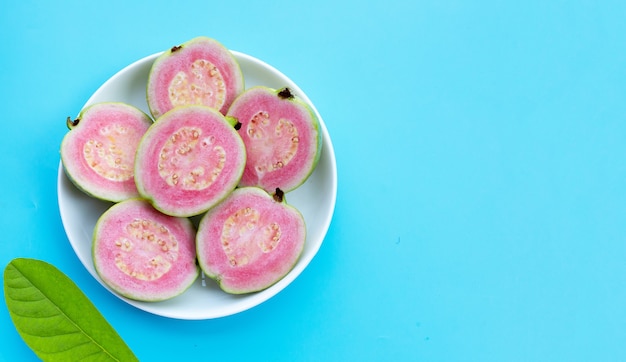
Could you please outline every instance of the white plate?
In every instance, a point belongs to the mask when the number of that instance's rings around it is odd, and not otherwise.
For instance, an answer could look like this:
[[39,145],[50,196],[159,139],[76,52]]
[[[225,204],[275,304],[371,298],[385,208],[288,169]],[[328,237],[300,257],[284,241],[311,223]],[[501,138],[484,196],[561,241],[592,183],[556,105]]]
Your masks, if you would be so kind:
[[[310,262],[320,248],[331,222],[336,200],[337,186],[336,161],[332,144],[326,127],[321,117],[304,92],[286,76],[266,63],[243,53],[233,51],[243,71],[247,88],[257,85],[265,85],[273,88],[290,87],[294,93],[312,105],[320,120],[323,139],[322,154],[315,171],[303,185],[286,195],[287,201],[301,211],[307,224],[307,238],[303,254],[292,271],[276,284],[266,290],[252,294],[237,296],[222,292],[211,279],[200,277],[191,288],[181,295],[168,301],[152,303],[135,301],[119,296],[108,288],[100,279],[94,269],[91,251],[92,232],[98,217],[113,204],[94,199],[81,192],[68,180],[60,162],[58,174],[58,199],[61,218],[68,238],[77,256],[89,272],[106,288],[121,299],[138,308],[154,314],[170,318],[196,320],[223,317],[247,310],[271,298],[292,282]],[[85,105],[107,101],[117,101],[129,103],[149,114],[146,98],[146,84],[150,68],[158,53],[134,62],[106,81],[90,98]]]

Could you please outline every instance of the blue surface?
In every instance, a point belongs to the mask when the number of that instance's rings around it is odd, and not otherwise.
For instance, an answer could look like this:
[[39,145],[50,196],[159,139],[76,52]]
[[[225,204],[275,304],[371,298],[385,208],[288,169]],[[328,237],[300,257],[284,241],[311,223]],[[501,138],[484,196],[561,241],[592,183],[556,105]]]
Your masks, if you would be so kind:
[[[0,263],[3,267],[14,257],[40,258],[52,263],[71,277],[102,312],[142,361],[164,360],[385,361],[611,361],[626,360],[626,38],[626,3],[618,1],[445,1],[293,2],[182,2],[160,1],[56,2],[6,1],[0,7],[0,76],[3,124],[0,160],[2,169],[0,207]],[[199,35],[214,37],[231,49],[242,51],[272,64],[294,80],[319,108],[333,140],[338,164],[338,197],[334,219],[322,248],[304,273],[274,298],[253,309],[231,317],[204,321],[169,320],[135,309],[110,294],[88,274],[71,249],[62,227],[55,194],[60,142],[66,132],[65,117],[76,114],[98,85],[129,63]],[[15,332],[3,299],[0,309],[0,361],[28,361],[36,358]]]

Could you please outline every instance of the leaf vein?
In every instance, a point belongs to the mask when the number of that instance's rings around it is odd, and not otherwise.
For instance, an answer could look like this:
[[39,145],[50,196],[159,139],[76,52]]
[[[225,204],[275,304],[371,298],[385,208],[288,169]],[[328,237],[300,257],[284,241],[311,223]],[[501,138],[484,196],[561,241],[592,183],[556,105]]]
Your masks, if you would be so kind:
[[[35,337],[43,339],[54,339],[58,337],[68,336],[73,334],[77,334],[84,335],[78,331],[62,332],[57,332],[56,331],[54,335],[47,335],[35,334],[27,332],[28,331],[21,330],[22,333],[26,335],[31,337]],[[91,343],[88,341],[84,342],[87,343]]]

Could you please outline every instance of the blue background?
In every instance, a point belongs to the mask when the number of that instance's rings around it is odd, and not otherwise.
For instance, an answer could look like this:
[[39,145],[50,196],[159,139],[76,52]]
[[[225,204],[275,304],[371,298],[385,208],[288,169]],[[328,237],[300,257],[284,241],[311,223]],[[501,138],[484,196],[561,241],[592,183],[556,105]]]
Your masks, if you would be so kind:
[[[170,1],[57,1],[4,0],[0,6],[0,95],[3,118],[0,147],[0,263],[3,268],[12,258],[27,257],[47,260],[69,275],[95,304],[142,361],[181,360],[366,361],[370,360],[479,361],[626,361],[626,3],[619,1],[334,1],[298,2]],[[304,90],[322,114],[334,144],[338,166],[338,197],[333,221],[319,253],[295,282],[269,301],[238,315],[207,321],[170,320],[135,309],[109,293],[88,274],[68,243],[59,215],[56,192],[60,142],[66,132],[65,117],[76,115],[89,96],[110,76],[134,61],[200,35],[216,38],[226,46],[264,60],[282,71]],[[36,357],[15,332],[3,299],[0,309],[0,360],[27,361]]]

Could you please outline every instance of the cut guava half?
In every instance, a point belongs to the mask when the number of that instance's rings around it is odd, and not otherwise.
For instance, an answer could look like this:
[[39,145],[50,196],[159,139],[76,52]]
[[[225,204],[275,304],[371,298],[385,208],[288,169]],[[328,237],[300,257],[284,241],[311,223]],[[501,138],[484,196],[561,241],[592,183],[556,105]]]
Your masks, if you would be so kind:
[[149,200],[156,209],[168,215],[188,217],[201,214],[226,197],[238,184],[242,175],[246,156],[245,147],[239,135],[234,128],[234,120],[226,117],[214,109],[204,106],[193,105],[176,107],[163,115],[145,133],[138,146],[135,162],[135,182],[140,195]]
[[322,139],[318,117],[311,107],[291,92],[290,88],[274,89],[263,86],[257,86],[244,91],[232,104],[226,115],[236,118],[242,125],[238,130],[246,146],[247,156],[246,166],[239,186],[258,186],[271,193],[278,187],[287,193],[306,181],[316,166],[321,155]]
[[92,251],[95,270],[105,284],[122,296],[139,301],[160,301],[172,298],[182,293],[192,285],[199,275],[199,269],[196,263],[195,238],[195,228],[189,219],[173,217],[160,213],[143,199],[129,199],[114,205],[102,214],[96,223],[93,234]]
[[134,182],[134,161],[136,149],[141,138],[153,122],[149,116],[137,108],[128,104],[117,102],[104,102],[94,104],[83,109],[75,119],[67,118],[67,126],[70,130],[65,136],[61,144],[60,151],[61,159],[66,175],[79,189],[91,196],[99,199],[116,202],[135,197],[139,195]]
[[242,187],[235,190],[224,200],[205,214],[200,221],[196,237],[197,256],[200,267],[208,277],[214,279],[225,292],[233,294],[243,294],[264,290],[282,279],[294,266],[302,253],[306,238],[306,230],[304,218],[298,210],[285,202],[282,191],[278,190],[272,196],[259,187]]
[[225,114],[233,100],[244,90],[244,77],[237,60],[228,49],[214,39],[206,37],[196,37],[180,45],[175,46],[164,52],[155,60],[151,68],[147,84],[147,100],[150,111],[155,119],[171,109],[178,106],[199,104],[211,107]]

